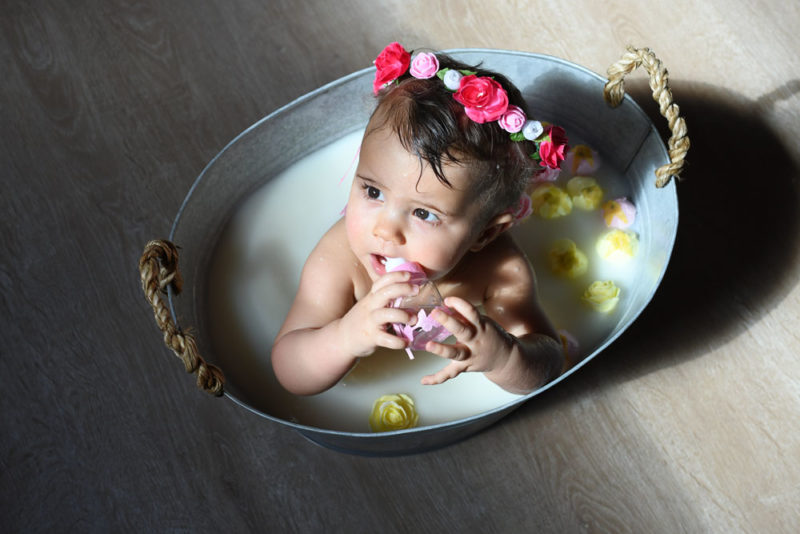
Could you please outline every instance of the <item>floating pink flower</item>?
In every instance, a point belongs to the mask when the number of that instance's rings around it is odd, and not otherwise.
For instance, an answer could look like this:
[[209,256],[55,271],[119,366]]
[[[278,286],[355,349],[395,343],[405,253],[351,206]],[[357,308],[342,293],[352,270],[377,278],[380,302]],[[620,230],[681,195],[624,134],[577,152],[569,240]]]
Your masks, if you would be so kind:
[[506,92],[499,83],[489,77],[480,77],[473,74],[461,78],[459,89],[453,95],[455,100],[464,105],[466,115],[475,122],[480,123],[492,122],[500,118],[508,110],[508,97]]
[[530,216],[533,212],[531,199],[529,195],[523,192],[515,206],[510,210],[511,216],[512,214],[514,224],[518,223]]
[[433,78],[436,74],[439,69],[439,62],[435,54],[422,52],[416,55],[412,60],[409,72],[414,78],[423,79]]
[[607,202],[602,206],[602,210],[605,223],[609,228],[625,229],[629,227],[634,223],[636,215],[636,208],[627,198],[621,197]]
[[573,175],[590,175],[596,171],[599,166],[599,160],[597,152],[586,145],[576,145],[569,150],[565,160],[566,167],[571,171]]
[[545,167],[535,172],[531,179],[530,178],[531,183],[552,182],[557,180],[561,172],[561,168],[555,168]]
[[510,133],[515,133],[521,131],[527,120],[527,117],[522,109],[513,105],[509,105],[507,110],[498,120],[499,126],[504,130]]
[[578,360],[580,345],[576,337],[565,329],[559,329],[558,333],[561,340],[564,353],[568,358],[568,363],[573,364]]

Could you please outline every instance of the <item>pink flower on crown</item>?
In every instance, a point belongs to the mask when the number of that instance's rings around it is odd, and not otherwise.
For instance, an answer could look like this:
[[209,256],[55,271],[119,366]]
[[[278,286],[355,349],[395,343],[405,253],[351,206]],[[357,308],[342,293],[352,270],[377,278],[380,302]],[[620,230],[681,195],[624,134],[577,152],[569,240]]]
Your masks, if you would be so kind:
[[475,122],[484,123],[498,120],[508,110],[508,98],[506,92],[499,83],[489,77],[479,77],[475,75],[468,75],[461,79],[459,88],[453,95],[455,100],[464,105],[466,115]]
[[415,78],[420,79],[427,79],[435,76],[439,68],[439,62],[435,54],[422,52],[416,55],[411,62],[409,73]]
[[539,145],[539,153],[541,160],[539,165],[555,169],[560,167],[561,161],[565,160],[566,151],[568,150],[567,139],[564,129],[558,126],[548,126],[545,130],[545,134],[548,138]]
[[399,43],[393,42],[385,47],[374,62],[377,70],[373,84],[373,90],[375,94],[385,85],[395,80],[405,73],[409,66],[410,62],[410,53],[405,50]]
[[513,105],[509,105],[506,112],[499,118],[498,123],[502,129],[510,133],[515,133],[521,131],[527,120],[525,113],[521,108]]

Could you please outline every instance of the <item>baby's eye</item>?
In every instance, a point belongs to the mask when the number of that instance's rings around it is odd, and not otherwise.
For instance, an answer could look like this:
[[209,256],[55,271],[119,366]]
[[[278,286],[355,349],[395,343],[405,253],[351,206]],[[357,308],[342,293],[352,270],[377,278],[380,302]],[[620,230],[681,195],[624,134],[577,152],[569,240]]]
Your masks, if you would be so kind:
[[425,209],[418,208],[413,211],[414,216],[426,222],[434,223],[439,221],[439,218],[433,213]]
[[380,189],[370,185],[364,185],[363,188],[366,192],[367,197],[371,199],[378,200],[383,200],[383,194]]

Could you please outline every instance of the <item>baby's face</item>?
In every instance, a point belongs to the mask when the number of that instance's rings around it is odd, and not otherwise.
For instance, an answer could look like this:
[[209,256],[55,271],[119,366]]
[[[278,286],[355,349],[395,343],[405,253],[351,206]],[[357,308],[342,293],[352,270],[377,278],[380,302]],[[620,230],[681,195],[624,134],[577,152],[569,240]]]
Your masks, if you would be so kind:
[[440,182],[429,165],[425,162],[420,175],[420,160],[404,149],[397,136],[389,127],[371,131],[363,141],[360,153],[360,159],[353,182],[346,210],[346,227],[349,245],[373,281],[386,273],[384,262],[387,257],[399,257],[421,264],[430,279],[438,279],[446,275],[475,243],[483,228],[477,227],[481,209],[468,189],[469,179],[467,168],[455,165],[445,165],[444,174],[453,187],[449,188]]

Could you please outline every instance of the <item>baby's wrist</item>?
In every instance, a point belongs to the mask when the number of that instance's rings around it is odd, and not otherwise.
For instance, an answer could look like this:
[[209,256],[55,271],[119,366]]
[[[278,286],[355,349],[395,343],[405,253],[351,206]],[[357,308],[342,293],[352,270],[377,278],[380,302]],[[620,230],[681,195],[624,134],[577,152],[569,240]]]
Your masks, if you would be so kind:
[[519,364],[522,360],[522,356],[523,352],[519,340],[515,337],[509,334],[507,338],[510,338],[503,348],[503,350],[494,351],[495,358],[491,363],[490,369],[484,373],[488,378],[497,383],[501,383],[506,382],[514,376],[514,368],[518,369]]
[[363,336],[359,333],[359,328],[357,324],[351,324],[346,315],[335,322],[334,326],[335,330],[333,347],[331,347],[331,354],[334,354],[336,359],[344,366],[351,367],[359,358],[370,355],[375,349],[368,344],[364,342]]
[[504,362],[489,372],[485,373],[488,378],[508,391],[519,394],[526,394],[550,381],[554,376],[550,370],[556,366],[554,352],[560,350],[549,336],[535,334],[521,338],[511,336],[512,344]]

